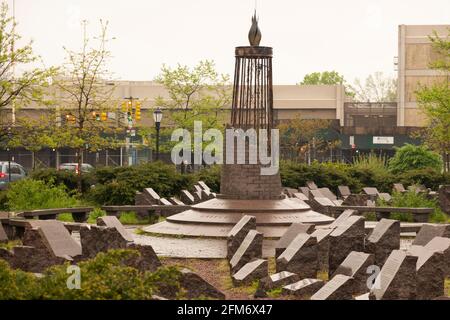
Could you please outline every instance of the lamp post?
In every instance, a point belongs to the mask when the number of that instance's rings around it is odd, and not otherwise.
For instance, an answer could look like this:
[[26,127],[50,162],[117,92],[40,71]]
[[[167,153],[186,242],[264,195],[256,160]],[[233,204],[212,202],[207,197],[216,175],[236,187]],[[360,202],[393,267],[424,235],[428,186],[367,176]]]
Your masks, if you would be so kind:
[[162,118],[163,115],[161,109],[158,107],[153,113],[154,123],[155,121],[156,133],[156,160],[159,160],[159,148],[160,130],[160,125]]

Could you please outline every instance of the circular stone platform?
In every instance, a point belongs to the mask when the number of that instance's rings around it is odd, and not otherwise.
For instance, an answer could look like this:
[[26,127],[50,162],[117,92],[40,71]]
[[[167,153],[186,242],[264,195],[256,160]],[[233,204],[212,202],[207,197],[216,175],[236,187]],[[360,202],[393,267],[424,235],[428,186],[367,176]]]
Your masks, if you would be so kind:
[[199,237],[226,238],[228,233],[239,220],[245,215],[251,215],[256,217],[257,225],[257,230],[263,233],[265,238],[280,238],[292,223],[305,223],[317,225],[322,225],[330,223],[335,220],[331,217],[313,211],[305,202],[295,198],[288,198],[277,200],[239,200],[220,198],[216,198],[194,205],[191,209],[175,215],[167,217],[166,221],[143,228],[144,231],[152,234],[178,237],[182,236],[189,237]]

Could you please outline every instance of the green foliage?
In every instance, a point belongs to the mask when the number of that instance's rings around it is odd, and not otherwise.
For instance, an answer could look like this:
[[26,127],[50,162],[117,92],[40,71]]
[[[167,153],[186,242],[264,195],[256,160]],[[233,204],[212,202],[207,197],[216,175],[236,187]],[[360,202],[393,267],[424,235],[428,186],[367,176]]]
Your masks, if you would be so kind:
[[203,130],[212,128],[223,129],[224,117],[223,108],[228,106],[231,100],[231,91],[228,85],[229,80],[229,76],[217,72],[213,61],[205,60],[207,61],[200,61],[193,69],[179,64],[174,68],[163,65],[161,73],[155,80],[164,86],[168,93],[170,100],[159,96],[155,102],[156,106],[172,110],[167,116],[171,118],[165,121],[173,123],[176,128],[183,128],[188,130],[193,134],[194,121],[201,121]]
[[[432,44],[433,49],[436,53],[436,59],[430,63],[430,68],[438,70],[443,73],[442,81],[435,80],[431,85],[421,85],[418,91],[415,92],[419,107],[426,117],[427,121],[422,137],[430,148],[446,156],[448,161],[450,146],[450,87],[449,83],[450,61],[450,44],[449,37],[440,38],[435,31],[429,38]],[[448,30],[448,36],[450,36],[450,27]],[[448,167],[445,170],[450,171]]]
[[315,72],[305,75],[303,79],[299,84],[302,85],[334,85],[341,84],[345,85],[346,89],[346,95],[354,97],[354,94],[346,83],[344,76],[335,71],[324,71],[322,72]]
[[220,192],[221,169],[221,165],[213,165],[198,172],[194,181],[203,181],[209,186],[212,191],[217,193]]
[[8,209],[7,200],[7,191],[5,190],[0,190],[0,211],[6,211]]
[[156,215],[152,215],[151,220],[150,217],[143,218],[143,219],[138,217],[137,213],[132,211],[128,211],[130,212],[121,212],[120,217],[119,219],[122,224],[127,225],[128,225],[151,224],[158,220],[158,216]]
[[73,207],[79,204],[79,201],[74,197],[69,195],[65,186],[61,185],[47,184],[44,181],[28,179],[22,179],[11,184],[6,193],[8,210],[24,210],[45,209],[52,208]]
[[338,163],[322,163],[314,162],[309,166],[303,163],[296,163],[288,161],[280,161],[280,173],[283,186],[287,187],[296,188],[306,185],[307,180],[314,180],[319,187],[329,187],[332,191],[336,192],[339,185],[348,185],[353,190],[360,190],[361,186],[357,179],[353,178],[349,173],[348,167],[346,165]]
[[[403,193],[395,192],[392,194],[392,198],[390,202],[387,202],[380,198],[377,201],[377,206],[405,207],[410,208],[434,208],[434,212],[430,217],[430,222],[446,222],[448,218],[442,211],[439,206],[437,199],[429,199],[425,194],[421,193],[417,193],[413,191],[408,191]],[[391,213],[391,218],[396,220],[412,222],[414,217],[408,213]]]
[[427,168],[431,168],[440,171],[442,168],[443,164],[442,160],[439,155],[429,150],[424,146],[417,146],[410,144],[406,144],[400,148],[397,148],[394,157],[390,159],[388,164],[390,172],[397,173],[401,173],[409,170]]
[[409,170],[398,175],[398,179],[404,186],[415,185],[424,185],[429,188],[433,190],[438,190],[439,185],[446,184],[450,184],[450,173],[445,173],[443,174],[436,170],[431,168],[426,168],[422,169]]
[[36,289],[36,278],[33,274],[24,272],[20,270],[15,270],[11,269],[8,263],[0,258],[0,300],[16,300],[33,299],[36,295],[35,291]]
[[[41,58],[33,53],[32,42],[24,42],[21,37],[17,32],[17,24],[10,14],[10,10],[6,1],[2,1],[0,5],[0,85],[1,89],[0,102],[0,113],[14,102],[16,109],[31,102],[42,105],[47,104],[45,92],[49,85],[48,78],[55,74],[56,69],[52,68],[49,69],[37,68]],[[10,117],[0,115],[0,140],[10,124]],[[15,68],[21,72],[14,72]],[[8,141],[0,141],[6,143]]]
[[67,289],[67,281],[70,274],[66,273],[69,264],[54,266],[46,270],[43,278],[37,278],[33,274],[11,269],[5,261],[0,260],[0,299],[15,299],[76,300],[144,300],[151,299],[152,294],[159,292],[163,287],[168,288],[178,295],[180,290],[179,278],[181,273],[174,267],[161,267],[155,273],[141,272],[134,268],[127,266],[127,261],[140,254],[136,250],[111,250],[106,253],[99,253],[95,258],[78,263],[81,274],[81,289]]
[[106,211],[103,210],[99,208],[94,208],[94,209],[90,214],[88,219],[88,223],[96,223],[98,217],[106,216]]
[[96,170],[94,174],[97,180],[97,184],[91,190],[89,194],[89,199],[101,205],[110,205],[133,204],[136,191],[141,191],[145,188],[152,187],[160,196],[167,197],[179,194],[182,189],[191,188],[194,176],[190,175],[183,175],[176,171],[175,166],[166,164],[159,162],[154,162],[136,166],[111,168],[107,167]]
[[[77,186],[78,177],[75,172],[63,170],[58,170],[51,168],[47,168],[45,169],[41,169],[35,170],[30,173],[30,177],[35,180],[42,180],[48,184],[53,183],[57,185],[62,184],[69,190],[76,190]],[[86,173],[81,176],[82,182],[82,191],[84,192],[88,191],[95,181],[95,177],[90,173]]]

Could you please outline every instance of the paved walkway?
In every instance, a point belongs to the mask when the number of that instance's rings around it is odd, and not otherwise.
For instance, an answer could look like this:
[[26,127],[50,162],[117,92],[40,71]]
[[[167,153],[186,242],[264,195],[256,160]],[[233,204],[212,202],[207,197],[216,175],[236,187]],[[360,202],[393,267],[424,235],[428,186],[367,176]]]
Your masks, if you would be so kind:
[[[157,255],[162,257],[183,258],[211,259],[226,258],[226,239],[198,238],[176,238],[157,236],[151,236],[136,234],[136,230],[144,226],[124,226],[132,234],[134,241],[138,244],[147,245],[151,245],[155,251]],[[273,257],[275,253],[274,247],[275,249],[276,240],[263,239],[263,257]],[[401,238],[401,249],[408,249],[414,238]],[[73,232],[72,235],[76,241],[80,241],[78,232]]]

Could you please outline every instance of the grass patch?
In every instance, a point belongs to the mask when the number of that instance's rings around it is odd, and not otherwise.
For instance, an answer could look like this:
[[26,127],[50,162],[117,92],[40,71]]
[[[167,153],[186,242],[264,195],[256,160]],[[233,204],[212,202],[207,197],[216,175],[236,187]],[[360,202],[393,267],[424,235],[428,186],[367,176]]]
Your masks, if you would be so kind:
[[377,217],[375,212],[367,212],[362,215],[364,216],[366,221],[377,221]]
[[317,274],[317,279],[323,280],[324,281],[328,281],[329,279],[328,272],[326,271],[319,271]]
[[414,218],[412,214],[410,213],[391,213],[389,217],[390,217],[390,219],[398,220],[404,222],[414,222]]
[[128,211],[130,212],[121,212],[120,217],[119,219],[122,224],[127,225],[140,225],[151,224],[156,220],[157,222],[158,217],[156,216],[151,216],[149,219],[148,217],[143,219],[138,217],[137,213],[132,211]]
[[71,213],[62,213],[58,215],[57,216],[57,220],[64,222],[74,222],[73,218]]
[[19,240],[12,240],[5,243],[0,243],[0,248],[4,248],[8,250],[10,250],[15,246],[23,245],[21,244],[23,243]]
[[[403,207],[412,208],[432,208],[434,209],[433,213],[429,216],[429,222],[436,223],[443,223],[448,222],[449,218],[440,208],[437,199],[429,199],[425,194],[421,193],[417,193],[413,191],[408,191],[403,193],[395,192],[392,195],[392,199],[390,203],[386,202],[380,198],[377,201],[377,206]],[[393,213],[389,218],[407,222],[413,222],[413,215],[406,213]]]
[[277,288],[269,290],[266,292],[268,297],[271,298],[277,298],[281,296],[282,294],[282,288],[280,287],[281,288]]

